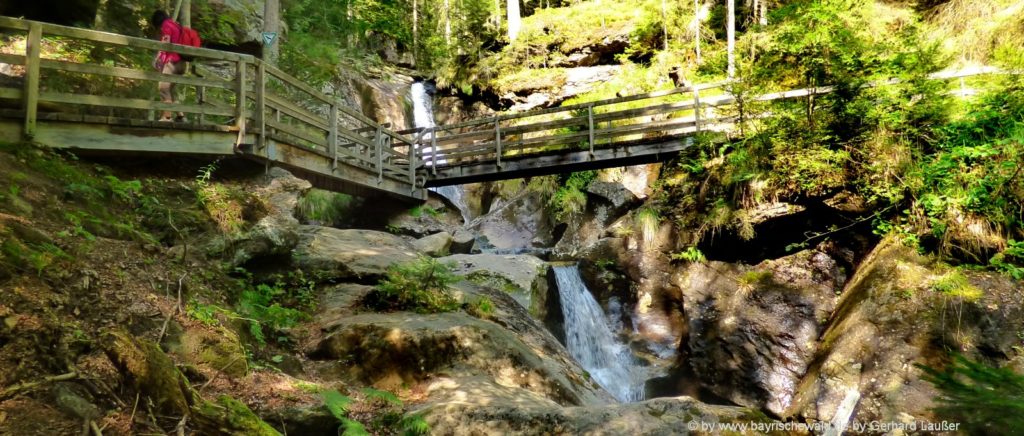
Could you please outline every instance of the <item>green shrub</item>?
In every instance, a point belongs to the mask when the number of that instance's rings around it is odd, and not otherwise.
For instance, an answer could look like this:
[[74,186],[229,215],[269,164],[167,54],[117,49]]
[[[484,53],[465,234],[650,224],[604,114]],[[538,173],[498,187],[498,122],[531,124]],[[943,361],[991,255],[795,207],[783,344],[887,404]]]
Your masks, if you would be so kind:
[[931,383],[940,391],[939,404],[934,410],[939,416],[961,424],[960,431],[966,434],[1013,434],[1024,426],[1024,376],[1008,369],[992,367],[957,355],[951,364],[941,370],[925,366],[918,365],[925,373],[923,378]]
[[311,189],[298,199],[297,209],[300,219],[307,222],[314,221],[329,226],[339,223],[349,214],[355,203],[354,197],[340,193],[317,189]]
[[249,320],[250,332],[259,345],[265,345],[268,333],[279,333],[275,338],[277,342],[288,342],[288,336],[284,332],[310,317],[309,313],[315,308],[315,283],[305,278],[301,271],[283,277],[279,276],[273,283],[263,283],[253,284],[251,276],[246,273],[246,277],[243,281],[243,288],[238,299],[237,309],[239,315]]
[[461,279],[452,272],[454,263],[442,263],[432,258],[423,256],[414,261],[389,267],[385,276],[367,297],[367,305],[378,310],[410,310],[421,313],[432,313],[456,310],[458,306],[450,291],[450,285]]

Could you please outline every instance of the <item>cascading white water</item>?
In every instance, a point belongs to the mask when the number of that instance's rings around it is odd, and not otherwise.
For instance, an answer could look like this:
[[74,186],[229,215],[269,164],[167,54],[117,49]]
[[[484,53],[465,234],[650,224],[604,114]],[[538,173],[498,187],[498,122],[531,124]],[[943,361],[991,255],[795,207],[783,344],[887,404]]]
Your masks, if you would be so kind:
[[[419,81],[412,83],[410,92],[413,105],[413,119],[416,128],[434,128],[435,124],[432,107],[432,100],[426,88],[424,82]],[[465,189],[460,185],[432,188],[429,189],[448,199],[459,211],[463,219],[465,224],[469,224],[471,217],[468,205],[465,198]],[[437,159],[436,164],[444,164],[444,159]],[[428,139],[432,133],[424,137]]]
[[567,346],[570,353],[595,380],[618,400],[622,402],[633,402],[643,400],[644,394],[642,374],[628,348],[616,339],[610,327],[610,323],[599,305],[583,282],[576,265],[570,266],[553,266],[556,278],[563,315]]

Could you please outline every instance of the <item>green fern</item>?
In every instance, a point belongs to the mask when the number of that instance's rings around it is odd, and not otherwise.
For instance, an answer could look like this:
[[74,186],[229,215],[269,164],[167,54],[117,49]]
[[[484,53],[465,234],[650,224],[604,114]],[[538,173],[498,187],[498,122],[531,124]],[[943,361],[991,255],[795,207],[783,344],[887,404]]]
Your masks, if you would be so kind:
[[393,393],[388,391],[375,389],[371,387],[362,388],[362,392],[366,397],[367,399],[372,401],[377,400],[394,406],[401,407],[403,402]]

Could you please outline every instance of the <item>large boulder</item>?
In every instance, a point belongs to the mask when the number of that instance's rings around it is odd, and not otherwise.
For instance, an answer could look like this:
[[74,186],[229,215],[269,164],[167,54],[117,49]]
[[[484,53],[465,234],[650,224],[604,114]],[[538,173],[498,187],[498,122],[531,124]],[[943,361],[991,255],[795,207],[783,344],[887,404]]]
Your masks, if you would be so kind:
[[462,282],[456,291],[463,301],[471,302],[486,297],[493,305],[486,319],[476,318],[464,312],[418,314],[406,312],[384,313],[358,313],[345,308],[331,308],[330,300],[347,304],[345,297],[328,300],[314,322],[322,338],[308,350],[308,355],[319,363],[321,374],[343,374],[362,382],[385,388],[393,388],[442,376],[451,377],[461,384],[465,380],[483,380],[497,385],[524,389],[555,404],[570,405],[604,404],[613,401],[572,359],[562,345],[505,292]]
[[440,232],[435,234],[424,237],[412,242],[413,247],[419,251],[430,256],[438,257],[447,255],[453,242],[453,236],[447,232]]
[[500,204],[492,206],[491,211],[474,221],[470,229],[476,232],[494,248],[507,250],[546,247],[550,246],[553,242],[552,227],[548,218],[545,195],[531,191],[523,191],[520,195]]
[[[922,379],[922,371],[917,365],[941,367],[948,362],[950,350],[997,365],[1002,365],[1021,357],[1019,332],[1024,331],[1024,286],[998,274],[955,270],[900,243],[893,237],[884,240],[864,259],[851,279],[823,336],[812,366],[799,384],[797,394],[783,415],[823,420],[831,419],[842,401],[850,392],[860,392],[855,415],[858,421],[935,421],[931,411],[937,393],[931,384]],[[946,294],[935,290],[940,283],[954,283]]]
[[293,265],[303,270],[308,274],[321,280],[369,280],[383,276],[390,265],[412,261],[418,258],[418,250],[399,236],[383,232],[368,230],[342,229],[314,226],[300,226],[300,240],[295,249],[292,256]]
[[476,283],[505,291],[511,295],[525,307],[530,307],[534,296],[547,294],[549,288],[546,276],[548,266],[546,262],[532,255],[514,255],[480,254],[471,255],[460,254],[439,258],[440,262],[454,264],[454,273],[465,276]]
[[240,265],[255,258],[289,254],[299,241],[299,223],[294,214],[300,196],[313,186],[307,181],[296,177],[284,169],[272,167],[253,194],[265,204],[267,213],[246,232],[229,243],[234,252],[232,259],[233,265]]
[[716,394],[744,406],[762,408],[781,415],[792,402],[800,379],[806,372],[814,357],[818,339],[835,308],[846,277],[835,260],[822,251],[808,250],[783,258],[765,261],[753,267],[719,262],[695,263],[679,270],[672,279],[682,289],[683,305],[688,323],[689,364],[701,383]]

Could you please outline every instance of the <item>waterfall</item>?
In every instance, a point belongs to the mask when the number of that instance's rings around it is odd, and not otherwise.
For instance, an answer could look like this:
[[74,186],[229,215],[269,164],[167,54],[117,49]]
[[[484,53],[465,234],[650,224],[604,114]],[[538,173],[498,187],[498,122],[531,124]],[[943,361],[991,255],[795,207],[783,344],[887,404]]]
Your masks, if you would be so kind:
[[570,266],[553,266],[563,313],[567,347],[570,353],[584,369],[588,371],[595,381],[621,402],[641,401],[644,397],[643,380],[634,358],[626,345],[617,340],[610,326],[610,322],[583,282],[576,265]]
[[[413,108],[413,119],[416,128],[432,128],[436,125],[434,120],[432,104],[432,100],[425,83],[421,81],[416,81],[411,86],[410,92]],[[468,224],[472,218],[466,201],[464,188],[461,185],[432,188],[430,190],[448,199],[450,203],[458,209],[463,219],[464,224]],[[444,164],[444,159],[438,159],[437,164]],[[432,133],[424,137],[429,139]]]

